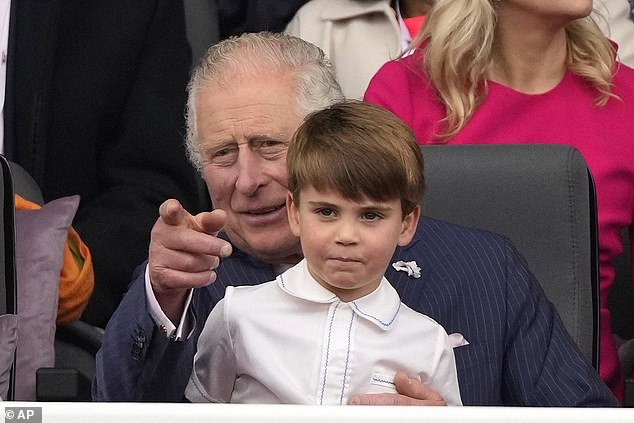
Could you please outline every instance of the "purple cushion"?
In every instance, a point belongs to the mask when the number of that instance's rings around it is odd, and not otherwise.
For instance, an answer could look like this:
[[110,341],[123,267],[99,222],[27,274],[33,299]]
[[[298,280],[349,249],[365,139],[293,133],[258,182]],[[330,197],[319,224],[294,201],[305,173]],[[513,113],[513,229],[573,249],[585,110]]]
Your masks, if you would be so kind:
[[51,201],[38,210],[16,210],[16,265],[19,326],[18,332],[15,399],[24,401],[35,400],[35,382],[36,370],[41,367],[54,367],[54,346],[55,326],[58,302],[59,278],[63,260],[63,253],[67,235],[79,203],[79,196],[70,196]]
[[10,372],[13,362],[14,353],[16,348],[17,328],[17,316],[12,314],[9,314],[0,316],[0,399],[6,400],[9,384]]

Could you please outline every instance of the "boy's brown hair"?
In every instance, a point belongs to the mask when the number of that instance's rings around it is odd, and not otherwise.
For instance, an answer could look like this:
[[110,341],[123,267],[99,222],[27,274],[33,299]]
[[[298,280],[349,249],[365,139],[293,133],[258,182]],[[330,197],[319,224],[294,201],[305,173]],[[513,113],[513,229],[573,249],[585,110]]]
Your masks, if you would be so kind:
[[298,204],[301,189],[311,186],[320,191],[331,189],[350,200],[359,201],[365,196],[376,201],[387,201],[400,198],[403,218],[419,204],[424,191],[423,158],[412,132],[406,124],[390,112],[377,106],[365,102],[349,100],[337,103],[325,109],[309,114],[295,133],[288,150],[287,159],[289,189],[293,195],[294,201]]

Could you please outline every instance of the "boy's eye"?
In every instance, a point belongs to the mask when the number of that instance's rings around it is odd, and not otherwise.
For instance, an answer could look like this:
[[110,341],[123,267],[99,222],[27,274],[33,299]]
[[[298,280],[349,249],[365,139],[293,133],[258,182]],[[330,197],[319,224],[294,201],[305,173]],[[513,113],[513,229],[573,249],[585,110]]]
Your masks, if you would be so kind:
[[326,208],[322,208],[317,210],[317,214],[318,214],[324,217],[330,217],[334,215],[334,211],[331,209]]
[[366,220],[373,221],[381,218],[381,217],[378,213],[372,212],[365,212],[363,215],[363,219]]

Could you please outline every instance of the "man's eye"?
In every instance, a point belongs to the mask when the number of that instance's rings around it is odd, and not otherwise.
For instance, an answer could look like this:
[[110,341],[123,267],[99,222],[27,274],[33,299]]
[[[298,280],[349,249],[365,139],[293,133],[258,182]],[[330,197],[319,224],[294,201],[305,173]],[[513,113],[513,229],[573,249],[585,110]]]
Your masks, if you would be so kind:
[[238,153],[238,149],[234,147],[228,147],[222,148],[209,152],[207,156],[210,163],[215,165],[226,166],[233,164],[236,161]]
[[263,157],[267,159],[274,159],[278,157],[287,150],[289,144],[276,140],[261,140],[256,146],[256,148]]
[[215,157],[220,157],[225,156],[230,153],[230,149],[224,148],[226,149],[221,149],[216,151],[214,154]]

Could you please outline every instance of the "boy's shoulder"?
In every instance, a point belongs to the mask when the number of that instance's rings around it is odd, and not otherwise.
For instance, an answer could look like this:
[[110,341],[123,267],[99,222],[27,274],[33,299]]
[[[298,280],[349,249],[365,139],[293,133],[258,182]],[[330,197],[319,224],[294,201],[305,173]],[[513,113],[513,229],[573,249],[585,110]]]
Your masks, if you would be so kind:
[[255,285],[233,286],[227,286],[224,298],[225,304],[235,310],[235,307],[258,308],[262,305],[268,304],[271,300],[272,296],[276,295],[277,292],[281,292],[277,283],[276,279]]
[[232,299],[236,297],[244,298],[248,298],[252,296],[269,295],[273,291],[279,290],[277,280],[272,280],[255,285],[228,286],[226,290],[225,297],[232,297]]
[[440,331],[444,334],[446,334],[444,327],[431,317],[427,315],[414,310],[401,302],[397,325],[407,330],[410,330],[414,332],[430,332],[434,333]]

